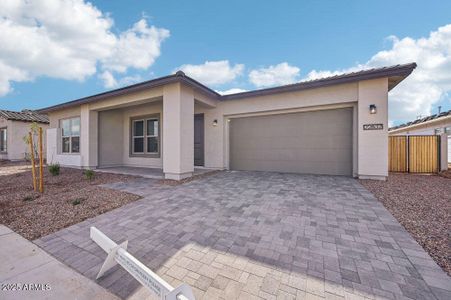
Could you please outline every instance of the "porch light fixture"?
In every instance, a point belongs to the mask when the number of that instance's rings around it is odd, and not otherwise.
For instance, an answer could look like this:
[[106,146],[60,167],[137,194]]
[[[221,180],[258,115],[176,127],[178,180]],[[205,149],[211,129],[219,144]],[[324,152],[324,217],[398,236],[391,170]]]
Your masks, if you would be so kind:
[[217,126],[218,125],[218,121],[216,118],[213,122],[213,126]]
[[369,107],[370,114],[376,114],[377,110],[376,105],[374,104],[370,104]]

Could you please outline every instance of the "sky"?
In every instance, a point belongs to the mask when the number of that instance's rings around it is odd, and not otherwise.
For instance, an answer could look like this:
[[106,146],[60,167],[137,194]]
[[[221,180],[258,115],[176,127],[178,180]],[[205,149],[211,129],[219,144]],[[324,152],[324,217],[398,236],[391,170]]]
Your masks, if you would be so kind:
[[265,88],[369,68],[416,62],[419,66],[408,78],[389,93],[389,121],[392,126],[437,112],[439,106],[444,110],[451,110],[451,1],[360,1],[234,1],[142,1],[28,0],[1,0],[0,5],[0,109],[16,110],[37,109],[169,74],[179,70],[222,93],[228,93]]

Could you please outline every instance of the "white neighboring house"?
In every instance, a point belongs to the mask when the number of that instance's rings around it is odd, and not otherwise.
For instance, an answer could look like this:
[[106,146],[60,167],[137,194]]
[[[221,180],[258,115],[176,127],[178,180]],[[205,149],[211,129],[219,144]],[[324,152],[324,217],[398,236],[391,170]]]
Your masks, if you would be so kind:
[[[28,110],[24,110],[19,112],[4,110],[0,110],[0,160],[21,160],[25,159],[27,153],[29,153],[28,147],[23,138],[29,133],[31,124],[35,122],[39,124],[43,129],[44,134],[49,126],[49,121],[47,115]],[[46,148],[45,143],[46,140],[44,136],[43,141],[44,145],[43,146],[44,152]]]
[[448,146],[447,148],[448,164],[451,164],[451,110],[447,111],[436,114],[415,120],[389,129],[389,135],[439,135],[446,134],[448,137]]

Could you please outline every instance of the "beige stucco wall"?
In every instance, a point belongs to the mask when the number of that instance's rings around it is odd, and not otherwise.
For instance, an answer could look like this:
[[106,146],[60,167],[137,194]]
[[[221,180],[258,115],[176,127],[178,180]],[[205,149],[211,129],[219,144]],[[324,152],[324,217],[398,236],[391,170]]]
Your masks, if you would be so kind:
[[[25,159],[25,154],[29,152],[29,146],[24,142],[23,138],[29,134],[30,126],[34,123],[28,122],[23,122],[19,121],[7,120],[0,118],[0,128],[7,127],[7,153],[0,153],[0,159],[15,160],[21,160]],[[39,124],[39,126],[43,128],[43,143],[44,159],[46,152],[46,138],[45,134],[48,127],[48,124]]]
[[[58,128],[59,126],[59,120],[67,118],[75,117],[79,117],[81,114],[81,106],[76,106],[78,107],[73,107],[51,112],[48,114],[49,118],[50,124],[49,128]],[[82,123],[81,126],[83,126]]]
[[[363,81],[359,82],[358,119],[358,176],[362,178],[367,178],[382,179],[388,176],[388,89],[388,82],[387,78],[378,79]],[[363,130],[364,124],[383,124],[383,130]],[[370,114],[369,109],[369,104],[375,104],[377,108],[377,114]]]
[[164,87],[163,104],[163,125],[162,129],[163,133],[163,169],[166,178],[178,180],[187,177],[191,176],[194,170],[194,93],[192,88],[176,83]]

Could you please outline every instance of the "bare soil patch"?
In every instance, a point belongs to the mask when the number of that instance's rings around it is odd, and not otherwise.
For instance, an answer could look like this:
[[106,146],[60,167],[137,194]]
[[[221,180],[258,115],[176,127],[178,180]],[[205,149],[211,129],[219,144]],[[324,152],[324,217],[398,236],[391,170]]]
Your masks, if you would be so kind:
[[104,173],[95,173],[94,178],[90,181],[85,178],[82,170],[67,168],[62,168],[59,176],[53,176],[44,168],[45,192],[41,194],[33,191],[31,170],[30,166],[24,163],[4,163],[0,163],[0,222],[26,238],[32,240],[59,230],[126,204],[140,198],[139,196],[129,193],[109,189],[98,186],[100,184],[128,181],[137,178],[132,176]]
[[390,174],[387,181],[364,180],[360,180],[361,184],[374,194],[392,214],[406,229],[415,239],[448,274],[451,275],[451,240],[450,236],[451,220],[451,179],[444,176],[428,175],[400,174]]

